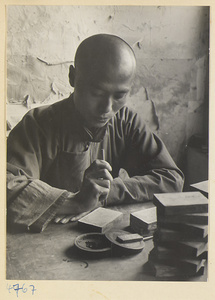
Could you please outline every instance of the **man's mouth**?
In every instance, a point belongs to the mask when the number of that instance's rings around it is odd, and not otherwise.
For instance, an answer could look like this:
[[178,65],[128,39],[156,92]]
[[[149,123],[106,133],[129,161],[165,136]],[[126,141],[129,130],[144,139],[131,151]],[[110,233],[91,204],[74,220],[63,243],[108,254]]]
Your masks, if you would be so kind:
[[109,121],[110,117],[96,117],[95,119],[96,121],[101,123],[105,123]]

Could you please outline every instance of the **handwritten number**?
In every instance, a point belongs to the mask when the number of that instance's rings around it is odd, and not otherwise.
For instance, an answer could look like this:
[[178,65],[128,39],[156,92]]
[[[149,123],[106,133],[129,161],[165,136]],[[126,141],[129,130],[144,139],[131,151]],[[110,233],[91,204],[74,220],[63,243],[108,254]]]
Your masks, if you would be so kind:
[[14,288],[10,285],[9,284],[9,288],[7,283],[7,288],[10,294],[10,290]]
[[22,289],[23,293],[26,293],[28,289],[23,287],[26,285],[24,284],[23,283]]
[[[19,290],[22,290],[23,293],[26,293],[28,290],[27,286],[26,288],[25,286],[25,282],[22,286],[22,288],[19,284],[9,285],[7,283],[7,288],[10,294],[12,289],[13,290],[14,290],[16,294],[17,297],[19,297]],[[35,286],[33,285],[29,285],[29,288],[31,287],[32,296],[33,294],[34,296],[34,294],[36,290]]]
[[19,284],[15,284],[14,286],[13,284],[13,288],[16,293],[17,297],[20,295],[18,294],[20,289],[21,289],[23,288],[19,287]]
[[32,287],[32,295],[34,295],[34,293],[36,290],[34,286],[35,285],[29,285],[29,287]]

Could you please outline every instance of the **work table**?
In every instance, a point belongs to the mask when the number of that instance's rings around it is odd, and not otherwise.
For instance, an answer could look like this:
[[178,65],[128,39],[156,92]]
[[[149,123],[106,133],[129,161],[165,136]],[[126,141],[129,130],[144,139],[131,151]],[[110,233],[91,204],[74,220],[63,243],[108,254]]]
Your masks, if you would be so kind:
[[[129,281],[154,281],[158,279],[148,273],[144,269],[144,265],[148,259],[148,253],[153,249],[153,243],[152,239],[145,242],[145,247],[140,253],[133,255],[116,256],[106,255],[106,257],[93,258],[82,254],[74,245],[75,238],[85,232],[79,228],[77,222],[65,224],[57,224],[51,223],[43,233],[32,233],[28,232],[22,233],[14,233],[8,232],[7,237],[7,270],[6,279],[21,280],[70,280]],[[150,203],[129,205],[113,207],[111,208],[123,212],[123,218],[119,223],[117,228],[126,230],[129,225],[129,219],[130,213],[144,208],[154,206]],[[189,279],[193,281],[206,281],[206,275]]]

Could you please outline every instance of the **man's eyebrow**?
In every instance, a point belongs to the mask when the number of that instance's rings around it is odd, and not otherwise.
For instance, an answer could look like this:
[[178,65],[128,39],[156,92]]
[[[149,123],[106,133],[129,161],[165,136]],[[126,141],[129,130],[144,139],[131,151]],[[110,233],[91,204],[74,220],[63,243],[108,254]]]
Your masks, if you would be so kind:
[[98,89],[102,89],[102,87],[97,84],[90,83],[92,84],[89,85],[93,88]]
[[126,93],[130,91],[130,89],[123,89],[125,90],[121,90],[114,92],[117,93]]
[[[90,87],[93,88],[100,90],[105,90],[105,88],[104,87],[99,85],[95,83],[90,84]],[[131,90],[128,88],[123,88],[125,89],[115,91],[114,93],[116,94],[119,93],[127,93]]]

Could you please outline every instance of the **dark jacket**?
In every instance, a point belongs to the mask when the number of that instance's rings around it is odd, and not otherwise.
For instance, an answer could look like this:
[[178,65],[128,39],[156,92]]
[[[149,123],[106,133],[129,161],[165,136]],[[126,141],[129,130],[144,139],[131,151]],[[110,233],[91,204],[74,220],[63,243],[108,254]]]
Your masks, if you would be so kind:
[[69,98],[48,106],[37,108],[28,112],[17,126],[11,132],[8,139],[8,166],[7,177],[8,199],[8,220],[14,224],[34,227],[41,231],[54,216],[58,208],[66,198],[74,196],[79,190],[84,172],[96,158],[102,159],[101,149],[105,149],[105,160],[109,162],[112,167],[113,180],[107,201],[107,205],[142,202],[152,200],[154,193],[183,191],[183,174],[176,166],[162,141],[148,129],[138,115],[124,106],[102,129],[90,131],[85,127],[82,119],[76,110],[71,95]]

